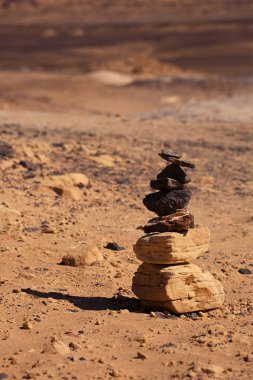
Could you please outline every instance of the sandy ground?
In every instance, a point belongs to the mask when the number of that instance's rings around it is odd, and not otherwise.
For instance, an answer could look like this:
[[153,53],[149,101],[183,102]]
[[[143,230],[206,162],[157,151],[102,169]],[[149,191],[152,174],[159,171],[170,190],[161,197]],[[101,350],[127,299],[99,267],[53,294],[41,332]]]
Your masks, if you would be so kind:
[[[252,164],[253,124],[252,93],[253,83],[251,2],[230,1],[230,12],[226,12],[227,2],[213,2],[213,8],[201,9],[198,2],[188,1],[181,8],[172,1],[154,2],[145,8],[142,1],[126,10],[126,2],[121,1],[102,12],[104,2],[95,1],[96,16],[88,1],[82,8],[79,1],[67,12],[66,1],[61,1],[61,12],[55,13],[54,2],[37,1],[35,6],[28,1],[22,6],[17,1],[2,9],[0,51],[1,61],[0,82],[0,141],[10,144],[13,150],[12,157],[0,157],[0,311],[0,379],[199,379],[250,379],[253,375],[252,273],[253,213],[251,208],[253,193]],[[166,315],[161,311],[144,309],[131,291],[132,277],[139,263],[132,252],[132,245],[143,233],[137,228],[154,216],[142,206],[142,199],[149,191],[149,181],[163,165],[157,154],[164,147],[174,147],[197,165],[190,186],[194,194],[189,207],[197,223],[208,226],[211,232],[210,251],[195,263],[211,271],[223,284],[227,296],[222,310],[178,316]],[[102,254],[102,260],[89,265],[74,267],[59,265],[63,256],[71,252],[88,251],[96,246]],[[90,183],[72,187],[67,183],[61,196],[47,186],[50,177],[79,172],[87,177]],[[117,242],[124,250],[114,251],[104,248],[108,242]],[[20,164],[24,160],[37,165],[30,171]],[[164,21],[164,8],[173,22]],[[252,274],[240,274],[241,268],[250,270]],[[122,26],[122,14],[124,20],[129,26]],[[80,22],[80,9],[85,15]],[[24,322],[28,323],[28,329],[22,328]],[[48,233],[42,229],[46,224]]]

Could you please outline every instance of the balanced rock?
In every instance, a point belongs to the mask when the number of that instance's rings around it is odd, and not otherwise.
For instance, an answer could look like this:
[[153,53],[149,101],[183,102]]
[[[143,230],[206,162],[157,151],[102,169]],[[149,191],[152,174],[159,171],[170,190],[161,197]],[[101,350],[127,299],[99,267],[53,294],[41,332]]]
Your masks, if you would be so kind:
[[149,222],[145,225],[143,229],[145,233],[162,232],[179,232],[187,230],[194,227],[194,219],[193,215],[189,212],[185,210],[178,210],[177,212],[170,215],[154,218],[148,221]]
[[203,254],[208,250],[210,236],[209,229],[205,227],[197,227],[187,231],[184,233],[173,232],[157,233],[146,235],[137,240],[136,244],[134,244],[133,249],[138,259],[143,262],[155,264],[173,264],[189,262]]
[[172,163],[164,168],[157,176],[157,179],[162,178],[171,178],[176,180],[182,183],[187,183],[191,181],[190,177],[188,176],[187,175],[184,171],[178,164]]
[[179,209],[182,209],[186,207],[191,197],[191,191],[185,188],[185,189],[178,190],[164,191],[164,190],[146,195],[143,201],[144,205],[146,206],[148,210],[155,212],[159,216],[163,216],[174,213]]
[[175,158],[179,159],[183,156],[181,154],[173,150],[162,150],[160,154],[159,152],[159,155],[162,159],[167,160],[169,159],[167,158]]
[[170,178],[158,178],[158,179],[150,181],[150,186],[152,189],[161,190],[167,190],[182,189],[184,188],[184,184],[174,179]]
[[143,263],[139,267],[133,278],[133,282],[132,289],[135,295],[141,299],[142,304],[149,307],[162,308],[174,313],[181,313],[192,312],[200,310],[209,310],[220,307],[224,301],[224,293],[223,288],[220,282],[214,278],[212,274],[204,270],[193,264],[188,264],[171,266],[155,265]]
[[195,168],[195,165],[187,161],[180,160],[181,156],[175,152],[171,151],[165,152],[167,151],[162,150],[162,152],[158,154],[161,158],[169,162],[174,163],[178,165],[183,167],[187,167],[193,169]]

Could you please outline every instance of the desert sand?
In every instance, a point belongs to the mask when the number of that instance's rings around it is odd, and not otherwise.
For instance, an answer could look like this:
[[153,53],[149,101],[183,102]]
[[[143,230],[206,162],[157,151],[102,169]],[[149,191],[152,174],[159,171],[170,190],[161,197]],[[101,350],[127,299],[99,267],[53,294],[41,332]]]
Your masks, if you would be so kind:
[[[138,380],[171,379],[250,379],[253,375],[253,296],[252,291],[253,271],[252,247],[253,243],[253,163],[252,159],[253,137],[253,5],[251,1],[132,1],[10,1],[0,0],[0,332],[0,379],[110,379],[114,378]],[[149,182],[163,166],[158,154],[164,148],[175,148],[196,165],[189,187],[193,194],[189,207],[197,224],[207,226],[211,233],[210,250],[193,262],[220,279],[225,291],[225,302],[221,309],[205,312],[174,315],[159,309],[149,309],[142,306],[131,290],[133,276],[140,264],[133,251],[133,244],[145,233],[139,228],[156,215],[147,210],[142,203],[143,197],[150,192]],[[113,241],[124,249],[116,251],[104,247]],[[76,258],[66,262],[77,266],[61,265],[64,255]]]

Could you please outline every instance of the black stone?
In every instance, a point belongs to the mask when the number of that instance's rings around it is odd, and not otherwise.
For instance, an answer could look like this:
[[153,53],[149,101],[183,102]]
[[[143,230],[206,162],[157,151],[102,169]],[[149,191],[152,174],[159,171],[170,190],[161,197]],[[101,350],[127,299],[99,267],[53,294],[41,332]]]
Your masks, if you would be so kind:
[[172,163],[166,167],[157,175],[157,179],[164,178],[171,178],[176,180],[182,183],[187,183],[191,181],[190,177],[188,176],[180,166],[174,163]]
[[148,210],[155,212],[159,216],[164,216],[169,215],[176,212],[178,209],[182,209],[186,207],[191,197],[191,191],[187,189],[180,190],[172,190],[168,192],[166,191],[161,191],[154,193],[148,194],[143,200],[144,205],[146,206]]
[[174,179],[170,178],[158,178],[158,179],[150,181],[150,186],[152,189],[161,190],[167,190],[182,189],[184,188],[184,184]]
[[103,248],[109,249],[114,251],[118,251],[126,249],[123,247],[118,245],[118,244],[114,242],[110,242]]
[[252,271],[250,269],[246,268],[241,268],[237,271],[241,274],[252,274]]

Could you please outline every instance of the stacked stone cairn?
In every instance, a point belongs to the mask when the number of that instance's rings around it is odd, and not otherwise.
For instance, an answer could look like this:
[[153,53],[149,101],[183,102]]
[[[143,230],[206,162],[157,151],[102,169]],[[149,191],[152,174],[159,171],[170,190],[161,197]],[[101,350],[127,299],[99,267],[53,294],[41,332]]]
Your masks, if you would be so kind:
[[142,304],[150,308],[158,308],[177,314],[215,309],[221,306],[224,301],[224,292],[221,283],[213,277],[211,273],[190,262],[208,251],[210,234],[207,227],[194,225],[194,217],[186,208],[191,197],[191,192],[185,185],[191,180],[182,168],[183,167],[194,169],[196,167],[192,163],[181,160],[181,156],[173,151],[162,151],[159,155],[167,162],[167,166],[157,175],[157,179],[151,180],[150,184],[151,188],[159,191],[146,195],[143,201],[148,210],[156,213],[158,217],[152,219],[142,228],[146,234],[137,241],[133,248],[138,259],[143,262],[138,268],[133,279],[132,289],[135,295],[141,299]]

